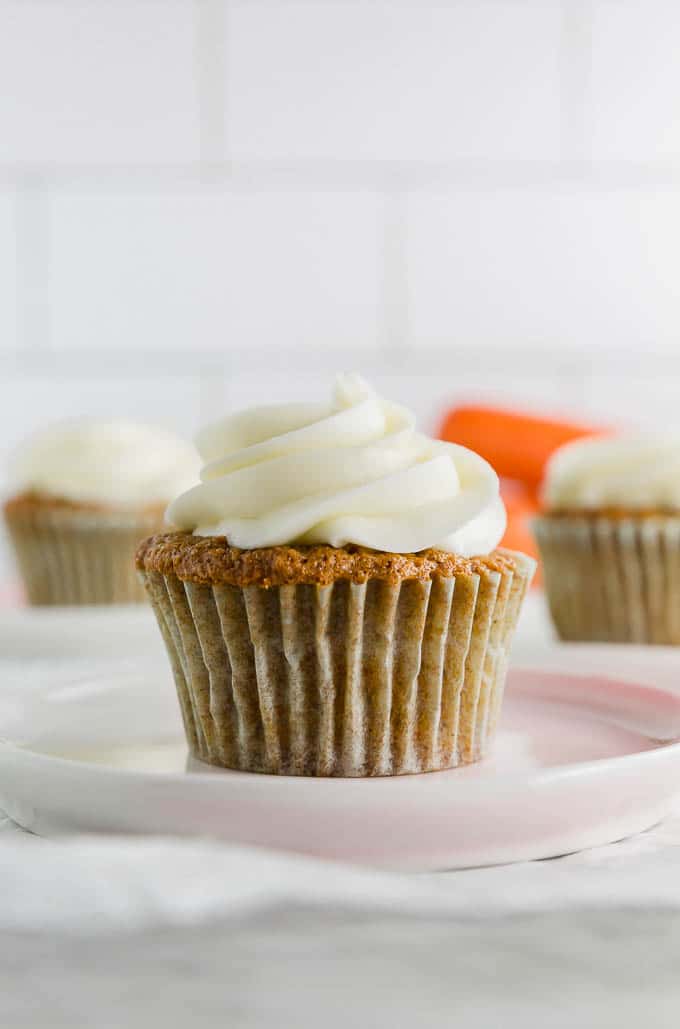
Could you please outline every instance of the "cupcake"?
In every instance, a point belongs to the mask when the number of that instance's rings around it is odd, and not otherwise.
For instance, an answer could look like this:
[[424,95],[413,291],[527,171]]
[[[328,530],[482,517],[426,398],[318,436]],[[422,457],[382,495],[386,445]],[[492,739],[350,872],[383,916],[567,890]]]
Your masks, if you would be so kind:
[[17,453],[10,473],[17,490],[3,505],[4,518],[31,605],[132,603],[143,601],[147,597],[134,572],[134,554],[139,541],[151,532],[162,530],[166,504],[178,491],[198,482],[199,459],[192,446],[159,429],[126,421],[81,421],[56,424],[30,439]]
[[543,491],[545,512],[533,525],[543,562],[545,585],[551,613],[558,635],[564,640],[680,644],[680,438],[602,437],[581,440],[557,450],[547,468]]
[[535,563],[524,555],[497,549],[506,523],[495,472],[474,452],[417,434],[409,411],[381,400],[358,376],[339,377],[332,402],[261,407],[229,417],[199,434],[197,445],[204,463],[200,484],[179,497],[169,508],[168,519],[182,531],[153,536],[139,547],[136,563],[152,602],[173,669],[190,751],[198,759],[223,767],[257,772],[314,776],[380,776],[444,769],[479,760],[487,752],[499,716],[511,638]]

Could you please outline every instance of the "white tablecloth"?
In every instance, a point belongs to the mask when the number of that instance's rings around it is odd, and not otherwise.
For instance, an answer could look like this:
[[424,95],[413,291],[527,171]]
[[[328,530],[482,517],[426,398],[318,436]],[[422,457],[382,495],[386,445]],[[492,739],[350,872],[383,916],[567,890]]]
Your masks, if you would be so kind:
[[[156,1026],[229,1027],[389,1027],[462,1025],[472,1027],[625,1027],[677,1025],[680,1002],[680,811],[660,826],[634,839],[553,861],[425,876],[390,875],[203,841],[96,838],[50,841],[28,836],[0,817],[0,1025],[10,1027],[103,1027],[115,1029]],[[525,621],[515,657],[525,663],[550,661],[541,615],[534,602]],[[656,661],[656,677],[673,686],[680,656],[659,653],[640,657],[630,650],[624,660],[629,677],[637,675],[636,661]]]

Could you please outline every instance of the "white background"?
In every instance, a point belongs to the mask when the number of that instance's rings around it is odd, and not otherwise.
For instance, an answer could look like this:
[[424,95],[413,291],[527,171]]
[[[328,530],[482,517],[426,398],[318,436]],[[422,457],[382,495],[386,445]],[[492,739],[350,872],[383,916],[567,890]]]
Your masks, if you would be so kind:
[[680,366],[680,5],[670,0],[408,0],[402,2],[254,0],[0,0],[0,485],[6,477],[6,457],[18,439],[45,420],[75,413],[125,414],[163,421],[186,433],[228,406],[325,390],[331,370],[357,367],[398,399],[410,401],[430,427],[446,403],[482,397],[600,420],[667,425],[675,419]]

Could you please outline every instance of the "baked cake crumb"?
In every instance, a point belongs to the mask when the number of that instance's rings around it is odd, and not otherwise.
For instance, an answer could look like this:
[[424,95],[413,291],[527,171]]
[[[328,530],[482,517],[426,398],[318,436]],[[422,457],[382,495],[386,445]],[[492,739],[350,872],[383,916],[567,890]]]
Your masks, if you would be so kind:
[[201,537],[183,531],[155,535],[142,542],[135,557],[139,570],[175,575],[182,581],[198,584],[271,587],[302,584],[329,585],[341,579],[360,584],[374,578],[395,584],[405,580],[426,581],[436,577],[450,578],[462,574],[477,574],[515,570],[516,563],[511,552],[499,550],[485,556],[466,558],[440,550],[430,549],[411,554],[388,553],[352,545],[338,549],[327,545],[283,546],[243,550],[230,546],[226,537]]

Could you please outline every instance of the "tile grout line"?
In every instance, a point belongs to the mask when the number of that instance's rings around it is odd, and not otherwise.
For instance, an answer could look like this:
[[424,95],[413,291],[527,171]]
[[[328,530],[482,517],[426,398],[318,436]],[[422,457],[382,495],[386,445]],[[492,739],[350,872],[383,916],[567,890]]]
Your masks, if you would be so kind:
[[[436,367],[443,373],[457,371],[462,375],[478,373],[482,356],[485,363],[503,365],[511,352],[514,371],[529,378],[546,376],[579,384],[586,377],[610,374],[614,362],[617,377],[625,379],[640,374],[641,354],[623,354],[615,347],[576,347],[558,357],[537,347],[522,348],[457,342],[455,348],[427,345],[418,348],[419,367]],[[346,357],[359,358],[371,374],[385,370],[385,356],[393,356],[395,360],[389,370],[397,373],[404,372],[399,362],[403,351],[393,345],[387,355],[384,347],[369,354],[360,347],[335,347],[316,354],[306,347],[271,348],[265,347],[235,348],[223,354],[208,349],[162,350],[166,376],[180,379],[187,374],[187,353],[192,356],[192,375],[205,377],[204,392],[206,400],[217,394],[216,377],[258,373],[265,365],[271,375],[278,375],[303,362],[311,374],[341,364]],[[82,377],[101,375],[113,377],[129,377],[131,356],[135,357],[135,374],[141,378],[157,376],[157,350],[124,348],[117,350],[110,347],[94,352],[71,347],[57,350],[40,346],[16,351],[0,350],[0,374],[18,375],[46,373]],[[667,348],[645,353],[645,362],[655,362],[659,378],[680,374],[680,356]]]
[[[591,161],[587,159],[565,159],[560,161],[511,162],[506,160],[433,162],[294,161],[290,162],[207,160],[183,164],[148,165],[116,165],[0,164],[0,185],[15,189],[25,189],[38,181],[63,190],[86,189],[104,193],[114,191],[139,194],[197,188],[242,191],[262,189],[284,192],[382,192],[396,194],[419,192],[480,191],[502,189],[522,191],[571,188],[598,191],[626,188],[637,190],[663,188],[673,190],[680,188],[680,162]],[[570,131],[570,138],[575,139],[576,129]],[[585,131],[581,135],[585,140],[589,133]]]

